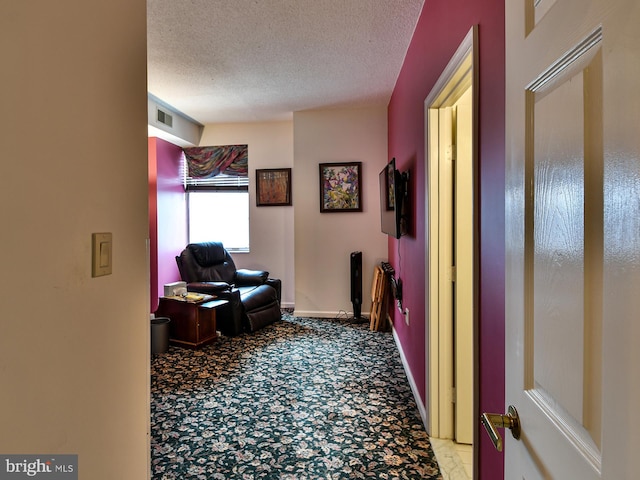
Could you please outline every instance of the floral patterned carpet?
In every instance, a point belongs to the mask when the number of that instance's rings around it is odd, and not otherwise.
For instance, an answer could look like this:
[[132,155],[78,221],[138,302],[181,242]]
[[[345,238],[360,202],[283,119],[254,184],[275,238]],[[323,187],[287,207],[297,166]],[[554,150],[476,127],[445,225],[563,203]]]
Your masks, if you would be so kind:
[[410,389],[391,332],[369,332],[367,324],[353,324],[341,320],[297,318],[285,313],[283,320],[254,333],[231,338],[221,336],[216,343],[195,352],[171,346],[168,353],[156,355],[151,360],[151,470],[153,479],[327,479],[442,479]]

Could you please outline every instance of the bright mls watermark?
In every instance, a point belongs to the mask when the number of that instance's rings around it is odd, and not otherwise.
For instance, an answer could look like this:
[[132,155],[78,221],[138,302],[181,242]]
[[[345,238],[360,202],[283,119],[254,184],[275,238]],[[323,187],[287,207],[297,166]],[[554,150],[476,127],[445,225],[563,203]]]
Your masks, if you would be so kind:
[[0,455],[0,480],[36,479],[57,480],[78,480],[78,455]]

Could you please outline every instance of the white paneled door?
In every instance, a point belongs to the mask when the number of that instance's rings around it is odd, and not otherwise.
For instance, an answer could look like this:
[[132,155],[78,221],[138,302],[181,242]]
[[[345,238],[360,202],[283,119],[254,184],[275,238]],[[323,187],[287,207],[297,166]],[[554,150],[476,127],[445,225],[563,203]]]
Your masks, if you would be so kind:
[[638,478],[637,454],[640,450],[640,172],[640,3],[636,0],[510,0],[506,2],[506,266],[506,410],[511,404],[519,414],[521,433],[517,440],[505,429],[505,464],[505,479],[616,480]]

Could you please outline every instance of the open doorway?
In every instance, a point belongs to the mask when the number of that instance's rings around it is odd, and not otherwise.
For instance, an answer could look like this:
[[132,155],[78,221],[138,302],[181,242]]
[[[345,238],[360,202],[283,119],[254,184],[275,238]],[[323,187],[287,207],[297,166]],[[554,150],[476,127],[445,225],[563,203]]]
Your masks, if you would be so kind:
[[[431,437],[452,440],[455,446],[464,445],[470,462],[472,457],[471,451],[476,427],[474,420],[477,402],[474,392],[476,356],[477,288],[476,194],[477,122],[476,108],[477,68],[474,68],[477,44],[477,30],[474,26],[469,32],[425,101],[428,203],[426,225],[428,242],[427,295],[429,299],[428,342],[427,374],[428,426]],[[465,465],[471,479],[473,464]]]

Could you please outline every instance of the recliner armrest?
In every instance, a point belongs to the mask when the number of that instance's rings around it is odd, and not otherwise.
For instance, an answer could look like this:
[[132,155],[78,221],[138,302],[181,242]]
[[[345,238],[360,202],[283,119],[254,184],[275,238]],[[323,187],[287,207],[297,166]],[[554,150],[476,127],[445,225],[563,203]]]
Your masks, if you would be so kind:
[[281,280],[279,279],[273,278],[269,278],[266,282],[266,284],[270,286],[276,290],[277,298],[279,304],[281,301]]
[[264,283],[268,280],[269,272],[265,271],[261,271],[244,269],[238,269],[236,272],[236,284],[240,286],[245,285],[259,285]]
[[224,291],[229,291],[232,286],[226,282],[218,281],[216,282],[193,282],[187,283],[187,291],[201,293],[210,294],[214,295]]

